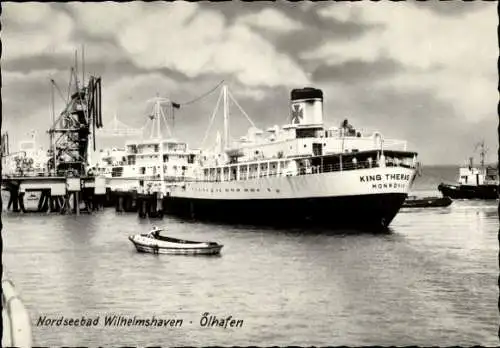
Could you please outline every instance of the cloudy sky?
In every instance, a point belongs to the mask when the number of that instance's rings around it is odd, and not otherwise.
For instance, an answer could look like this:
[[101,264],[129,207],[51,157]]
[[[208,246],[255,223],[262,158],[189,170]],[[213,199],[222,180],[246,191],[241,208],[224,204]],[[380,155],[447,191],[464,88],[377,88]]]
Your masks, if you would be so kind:
[[[381,131],[386,137],[406,139],[412,149],[416,150],[424,164],[460,164],[472,153],[475,143],[484,139],[490,150],[488,158],[493,161],[497,147],[497,31],[498,22],[495,4],[486,2],[400,3],[362,1],[355,3],[344,2],[213,3],[144,3],[2,4],[2,66],[3,130],[10,132],[12,147],[31,130],[37,130],[42,145],[49,146],[46,131],[50,125],[50,77],[66,92],[75,50],[85,46],[86,72],[102,76],[104,123],[109,125],[115,112],[122,121],[133,127],[143,127],[148,106],[146,101],[157,94],[182,103],[197,97],[224,80],[240,104],[260,128],[287,122],[290,89],[306,86],[320,87],[325,93],[325,123],[336,127],[345,118],[359,128]],[[219,94],[214,93],[198,102],[184,106],[176,113],[174,135],[196,147],[200,145]],[[231,135],[236,138],[244,133],[249,124],[235,106],[231,106]],[[124,141],[119,138],[100,138],[97,145],[106,146]],[[62,98],[56,98],[56,108],[61,112]]]

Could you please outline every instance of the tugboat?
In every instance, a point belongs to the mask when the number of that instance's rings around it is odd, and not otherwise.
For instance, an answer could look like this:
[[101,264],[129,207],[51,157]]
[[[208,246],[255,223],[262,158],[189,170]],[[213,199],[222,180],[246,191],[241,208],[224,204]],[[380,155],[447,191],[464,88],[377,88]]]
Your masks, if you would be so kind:
[[484,141],[476,146],[481,148],[480,155],[480,167],[474,167],[473,158],[469,158],[469,165],[459,168],[459,179],[457,184],[448,184],[442,183],[438,185],[438,189],[445,197],[449,197],[453,199],[497,199],[499,182],[497,169],[490,166],[485,166],[485,152]]

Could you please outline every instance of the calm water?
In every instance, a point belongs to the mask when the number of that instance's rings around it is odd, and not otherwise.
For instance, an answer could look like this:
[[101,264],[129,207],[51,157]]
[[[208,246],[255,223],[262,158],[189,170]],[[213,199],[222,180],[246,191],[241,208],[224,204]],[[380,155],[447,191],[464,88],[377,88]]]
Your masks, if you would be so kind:
[[[189,345],[420,345],[498,345],[498,226],[497,203],[485,201],[456,201],[448,208],[402,210],[391,225],[391,233],[383,235],[358,234],[340,235],[327,231],[277,230],[183,222],[167,217],[158,225],[166,225],[173,236],[220,241],[225,246],[221,257],[196,257],[138,254],[127,239],[128,234],[147,231],[153,222],[138,219],[136,214],[117,215],[112,209],[89,216],[3,215],[4,265],[30,311],[34,324],[39,316],[75,318],[101,316],[97,327],[33,327],[35,344],[44,346]],[[185,320],[180,328],[104,327],[104,316],[114,314],[142,317],[179,318]],[[241,328],[200,327],[199,322],[204,311],[221,318],[230,315],[245,322]],[[429,189],[430,178],[422,178],[415,190]]]

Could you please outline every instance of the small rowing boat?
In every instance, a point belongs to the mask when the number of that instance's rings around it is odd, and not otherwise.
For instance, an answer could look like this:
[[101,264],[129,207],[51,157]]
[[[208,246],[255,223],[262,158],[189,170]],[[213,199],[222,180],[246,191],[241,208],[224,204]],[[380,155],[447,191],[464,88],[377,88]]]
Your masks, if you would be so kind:
[[146,234],[138,234],[129,236],[129,240],[134,244],[138,252],[144,252],[156,254],[196,255],[211,255],[220,254],[220,250],[224,246],[214,242],[204,242],[185,240],[160,235],[161,229],[154,228],[153,230]]

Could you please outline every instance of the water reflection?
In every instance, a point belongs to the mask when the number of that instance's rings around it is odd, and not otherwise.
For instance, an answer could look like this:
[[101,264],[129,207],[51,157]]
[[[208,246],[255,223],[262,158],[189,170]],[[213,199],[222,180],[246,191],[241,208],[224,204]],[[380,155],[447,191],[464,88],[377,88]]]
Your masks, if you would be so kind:
[[[498,312],[495,308],[497,293],[497,208],[494,203],[456,201],[445,209],[409,209],[398,214],[386,234],[301,228],[284,229],[197,223],[166,217],[163,221],[138,219],[136,214],[116,214],[112,209],[87,216],[4,216],[4,261],[33,314],[100,315],[111,313],[145,316],[181,316],[196,323],[203,312],[242,317],[246,324],[242,330],[205,330],[194,324],[176,331],[152,330],[137,327],[112,329],[102,328],[87,330],[34,327],[36,345],[122,345],[130,342],[136,345],[247,345],[251,344],[282,345],[497,345]],[[167,229],[167,234],[185,239],[217,241],[225,245],[219,258],[139,254],[126,237],[131,234],[147,232],[153,224]]]

